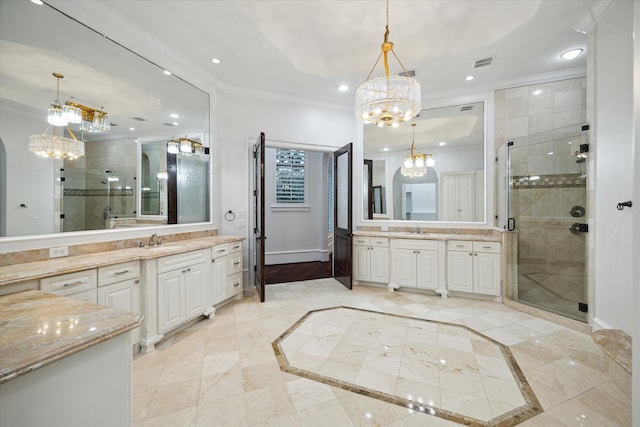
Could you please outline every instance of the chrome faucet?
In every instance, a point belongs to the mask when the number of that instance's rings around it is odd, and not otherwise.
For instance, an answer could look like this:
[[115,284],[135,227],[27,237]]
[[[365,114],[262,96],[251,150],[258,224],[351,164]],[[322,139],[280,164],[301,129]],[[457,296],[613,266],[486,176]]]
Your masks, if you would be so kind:
[[151,235],[148,242],[148,246],[153,246],[154,244],[154,237],[155,239],[156,245],[161,245],[162,241],[161,237],[156,233],[155,233]]

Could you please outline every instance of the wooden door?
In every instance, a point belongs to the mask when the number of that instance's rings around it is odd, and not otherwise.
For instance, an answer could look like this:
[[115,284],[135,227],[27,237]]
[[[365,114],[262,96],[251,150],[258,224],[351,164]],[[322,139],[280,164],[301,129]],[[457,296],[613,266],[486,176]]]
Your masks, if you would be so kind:
[[347,288],[352,289],[352,174],[352,142],[334,152],[334,277]]
[[254,231],[256,242],[255,249],[256,253],[255,258],[255,285],[261,303],[265,301],[265,279],[264,275],[265,269],[265,243],[266,239],[265,232],[264,196],[265,178],[265,134],[261,132],[254,147],[255,177],[254,196],[255,208],[255,227]]

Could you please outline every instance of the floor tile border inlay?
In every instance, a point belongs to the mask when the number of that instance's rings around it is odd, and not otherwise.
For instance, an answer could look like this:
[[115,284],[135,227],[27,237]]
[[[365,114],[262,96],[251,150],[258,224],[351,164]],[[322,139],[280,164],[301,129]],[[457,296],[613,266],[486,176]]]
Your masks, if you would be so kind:
[[[281,370],[285,372],[352,392],[406,408],[410,410],[427,414],[465,425],[474,426],[485,426],[508,427],[516,425],[543,412],[542,407],[518,364],[507,346],[464,325],[376,311],[344,306],[336,306],[309,311],[272,342],[272,346]],[[493,343],[500,348],[504,359],[508,366],[521,392],[526,404],[505,413],[488,421],[484,421],[440,408],[368,388],[291,366],[280,344],[285,339],[306,321],[312,314],[337,309],[345,309],[378,314],[393,317],[421,321],[441,325],[445,325],[464,329]]]

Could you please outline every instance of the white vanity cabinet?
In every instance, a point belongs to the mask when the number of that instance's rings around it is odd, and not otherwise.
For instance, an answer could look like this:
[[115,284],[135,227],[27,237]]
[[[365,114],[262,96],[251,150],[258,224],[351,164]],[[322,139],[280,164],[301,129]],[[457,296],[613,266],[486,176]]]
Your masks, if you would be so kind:
[[79,300],[95,303],[97,303],[97,269],[91,269],[82,271],[44,278],[40,280],[40,288],[42,291]]
[[353,276],[356,281],[383,283],[387,284],[389,281],[389,239],[382,237],[362,237],[358,236],[353,239],[354,243],[353,252]]
[[412,287],[433,290],[439,290],[440,286],[440,266],[439,245],[439,241],[402,239],[397,239],[395,250],[394,271],[395,280],[394,281],[396,286],[405,287]]
[[209,289],[210,295],[210,302],[212,306],[225,300],[227,292],[228,268],[228,253],[229,251],[228,244],[223,244],[212,247],[211,272],[211,277]]
[[[98,303],[110,307],[127,310],[137,313],[141,313],[140,290],[140,262],[137,260],[123,263],[101,267],[98,268]],[[130,335],[132,347],[140,341],[140,328],[135,328]]]
[[208,298],[207,284],[210,277],[209,265],[211,250],[206,250],[193,251],[165,257],[158,259],[157,297],[158,315],[158,332],[163,333],[195,317],[204,313]]
[[227,290],[227,297],[235,296],[242,293],[243,289],[242,273],[243,269],[242,258],[242,242],[234,242],[229,244],[228,267]]
[[461,241],[452,240],[447,243],[447,290],[495,296],[500,296],[501,258],[501,244],[496,242]]

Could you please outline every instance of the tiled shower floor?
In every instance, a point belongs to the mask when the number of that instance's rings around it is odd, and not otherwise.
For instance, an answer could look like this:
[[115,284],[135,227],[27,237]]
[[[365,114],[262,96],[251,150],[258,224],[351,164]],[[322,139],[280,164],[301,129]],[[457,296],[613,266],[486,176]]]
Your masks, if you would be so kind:
[[[134,426],[395,426],[451,426],[466,423],[480,425],[503,415],[505,426],[519,423],[517,410],[532,399],[522,388],[526,383],[544,411],[519,424],[525,426],[631,426],[631,400],[598,371],[599,351],[590,337],[492,302],[460,298],[443,299],[433,296],[358,286],[351,292],[332,279],[267,286],[267,302],[260,304],[253,295],[219,309],[215,318],[201,321],[158,344],[156,351],[134,358]],[[289,368],[281,369],[273,342],[288,358]],[[525,380],[516,377],[508,360],[510,351]],[[500,349],[493,341],[508,346],[507,357]],[[295,369],[307,370],[312,375],[294,375]]]

